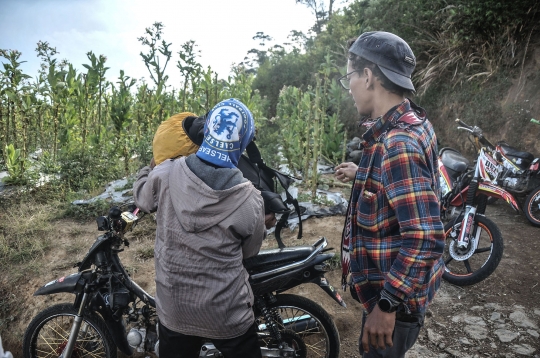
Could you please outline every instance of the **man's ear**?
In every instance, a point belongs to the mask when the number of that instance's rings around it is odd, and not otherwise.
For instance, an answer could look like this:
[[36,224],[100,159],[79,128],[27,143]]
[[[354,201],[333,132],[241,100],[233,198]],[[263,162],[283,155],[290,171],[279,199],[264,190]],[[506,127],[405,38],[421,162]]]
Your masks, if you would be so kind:
[[365,79],[365,85],[367,89],[372,89],[374,86],[375,79],[376,79],[371,69],[367,68],[364,68],[364,72],[363,72]]

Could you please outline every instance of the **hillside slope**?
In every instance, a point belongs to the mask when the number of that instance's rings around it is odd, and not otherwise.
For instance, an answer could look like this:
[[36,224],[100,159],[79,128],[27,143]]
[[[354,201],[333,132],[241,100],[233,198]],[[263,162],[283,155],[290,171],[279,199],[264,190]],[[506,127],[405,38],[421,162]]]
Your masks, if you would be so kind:
[[[531,118],[540,119],[540,36],[531,39],[529,46],[525,50],[525,61],[519,61],[515,68],[495,75],[483,83],[475,83],[469,82],[457,84],[440,83],[419,99],[420,104],[426,108],[436,130],[441,146],[449,146],[460,150],[469,155],[475,153],[465,131],[458,131],[454,120],[458,118],[471,125],[478,125],[483,129],[486,136],[492,142],[503,140],[522,150],[532,152],[536,156],[540,156],[540,143],[537,139],[540,134],[540,126],[530,123]],[[523,58],[523,54],[516,54],[516,58]]]

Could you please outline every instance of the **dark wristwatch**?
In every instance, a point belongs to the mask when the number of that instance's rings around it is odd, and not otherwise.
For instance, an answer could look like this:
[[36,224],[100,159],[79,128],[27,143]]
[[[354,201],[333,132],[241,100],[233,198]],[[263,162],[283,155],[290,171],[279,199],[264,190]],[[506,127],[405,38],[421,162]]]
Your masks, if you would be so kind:
[[384,297],[381,297],[378,301],[377,303],[379,308],[382,312],[391,313],[397,311],[397,309],[399,305],[396,305],[393,303],[388,299]]
[[383,290],[377,303],[377,304],[379,308],[382,312],[391,313],[397,311],[398,308],[401,303],[396,299],[390,299],[390,297],[394,297],[391,294],[384,290]]

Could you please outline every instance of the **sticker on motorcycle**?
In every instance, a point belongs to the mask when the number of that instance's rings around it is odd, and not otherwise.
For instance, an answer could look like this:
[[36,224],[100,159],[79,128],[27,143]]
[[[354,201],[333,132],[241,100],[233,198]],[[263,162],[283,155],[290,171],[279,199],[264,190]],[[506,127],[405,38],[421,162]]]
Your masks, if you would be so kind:
[[482,149],[478,158],[480,166],[480,174],[483,179],[491,182],[495,180],[499,174],[501,170],[500,166],[498,164],[495,160],[485,153],[484,149]]
[[448,193],[451,191],[451,181],[447,171],[443,164],[441,160],[439,160],[439,175],[441,191],[441,197],[443,197]]

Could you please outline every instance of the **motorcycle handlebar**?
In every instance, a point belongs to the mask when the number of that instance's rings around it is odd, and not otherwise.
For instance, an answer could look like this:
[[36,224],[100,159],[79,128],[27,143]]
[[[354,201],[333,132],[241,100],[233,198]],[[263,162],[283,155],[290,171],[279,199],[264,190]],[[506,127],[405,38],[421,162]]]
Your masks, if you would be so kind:
[[481,143],[491,149],[494,149],[495,147],[489,140],[484,137],[481,128],[480,128],[476,126],[470,126],[465,123],[459,119],[454,120],[462,127],[458,127],[458,129],[463,129],[467,130],[476,137],[478,138]]
[[464,127],[467,129],[471,130],[472,132],[473,128],[473,127],[470,126],[465,123],[458,118],[456,118],[455,122]]

